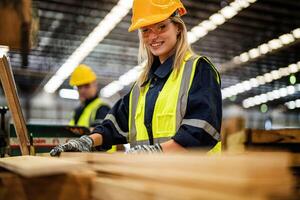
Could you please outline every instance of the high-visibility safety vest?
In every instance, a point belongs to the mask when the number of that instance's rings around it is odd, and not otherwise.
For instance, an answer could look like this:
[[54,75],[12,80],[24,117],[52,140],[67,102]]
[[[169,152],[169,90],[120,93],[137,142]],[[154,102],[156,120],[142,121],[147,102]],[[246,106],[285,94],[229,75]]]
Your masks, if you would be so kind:
[[[87,127],[89,128],[91,124],[95,121],[97,111],[101,106],[106,105],[98,98],[97,98],[94,100],[86,106],[84,110],[80,116],[78,121],[76,125],[81,126]],[[111,153],[116,151],[117,150],[115,144],[111,149],[107,151]],[[70,126],[74,126],[75,125],[75,121],[73,117],[69,123]]]
[[97,98],[94,100],[85,107],[84,110],[80,116],[79,119],[76,124],[74,119],[73,117],[69,123],[69,125],[73,126],[76,125],[81,126],[90,127],[91,124],[95,121],[96,115],[98,108],[105,104],[98,98]]
[[[207,121],[196,119],[183,119],[187,106],[188,95],[194,76],[197,62],[201,57],[198,57],[187,54],[184,60],[185,60],[181,65],[179,72],[176,74],[175,70],[172,71],[168,79],[160,92],[155,104],[152,121],[153,139],[154,143],[161,143],[170,140],[172,136],[174,136],[180,127],[180,126],[184,124],[204,129],[209,134],[219,142],[208,153],[220,153],[221,151],[220,133],[211,125]],[[133,88],[130,95],[129,116],[129,139],[131,147],[138,145],[149,144],[149,139],[147,130],[144,124],[145,108],[146,95],[150,85],[149,82],[145,87],[141,88],[136,84]],[[208,59],[203,56],[202,58],[208,61],[216,74],[218,83],[220,84],[220,78],[218,72]]]

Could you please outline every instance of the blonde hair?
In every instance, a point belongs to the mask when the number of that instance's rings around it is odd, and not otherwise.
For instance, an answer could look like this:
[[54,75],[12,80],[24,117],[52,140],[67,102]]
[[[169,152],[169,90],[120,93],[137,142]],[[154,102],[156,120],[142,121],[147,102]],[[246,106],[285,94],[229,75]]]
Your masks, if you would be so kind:
[[[178,73],[180,69],[181,65],[181,64],[184,60],[186,53],[189,52],[193,55],[194,55],[194,53],[187,39],[187,31],[186,26],[183,20],[178,16],[173,16],[175,17],[170,17],[170,18],[173,23],[178,25],[180,32],[178,36],[177,37],[177,41],[175,47],[176,51],[175,52],[175,56],[172,68]],[[139,32],[139,48],[138,59],[138,63],[141,64],[144,62],[146,62],[144,69],[140,76],[138,80],[138,85],[141,87],[142,84],[148,79],[149,73],[155,57],[151,52],[146,46],[144,42],[140,30]]]

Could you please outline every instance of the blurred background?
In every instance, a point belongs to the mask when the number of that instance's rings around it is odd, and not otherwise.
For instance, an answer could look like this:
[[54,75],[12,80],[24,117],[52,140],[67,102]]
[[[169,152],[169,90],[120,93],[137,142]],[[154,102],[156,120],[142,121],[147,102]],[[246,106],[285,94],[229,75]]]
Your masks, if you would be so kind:
[[[137,32],[129,33],[127,30],[130,24],[132,0],[31,0],[0,0],[0,9],[9,6],[18,11],[20,2],[30,3],[31,26],[26,28],[26,24],[21,26],[20,32],[30,37],[30,42],[23,44],[22,48],[0,48],[9,56],[19,96],[27,123],[40,124],[67,124],[73,109],[79,104],[77,91],[69,86],[69,76],[72,71],[80,62],[91,66],[96,73],[99,81],[100,94],[111,106],[117,100],[128,92],[132,84],[136,79],[141,69],[137,62],[138,44]],[[263,129],[286,128],[296,128],[300,126],[300,78],[299,74],[300,66],[300,0],[181,0],[189,13],[182,18],[186,23],[189,33],[189,40],[196,52],[209,58],[221,72],[224,120],[231,118],[242,118],[245,126],[249,128]],[[6,35],[13,35],[16,29],[8,29],[13,23],[4,23],[0,22],[0,31]],[[3,90],[0,86],[0,106],[7,106]]]

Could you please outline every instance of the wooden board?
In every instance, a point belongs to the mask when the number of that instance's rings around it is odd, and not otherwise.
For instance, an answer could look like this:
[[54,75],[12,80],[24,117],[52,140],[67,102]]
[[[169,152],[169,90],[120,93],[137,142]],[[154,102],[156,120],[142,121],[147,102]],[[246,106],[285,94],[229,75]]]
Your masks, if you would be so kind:
[[93,182],[93,187],[98,189],[93,189],[92,195],[93,199],[98,200],[108,200],[106,199],[115,200],[124,199],[124,198],[132,200],[161,200],[165,199],[180,200],[192,199],[195,200],[202,199],[225,200],[265,200],[269,198],[261,194],[250,193],[246,195],[237,194],[237,193],[222,192],[216,189],[209,190],[206,188],[197,187],[199,188],[189,187],[189,185],[175,185],[171,183],[167,183],[142,179],[124,178],[99,177]]
[[19,50],[26,50],[22,44],[27,44],[29,49],[31,45],[32,35],[32,22],[32,0],[19,0],[17,7],[14,1],[5,1],[7,2],[0,5],[0,45],[9,46],[10,49]]
[[[149,199],[176,199],[175,196],[182,200],[184,195],[192,197],[186,199],[207,199],[210,194],[216,199],[287,199],[293,193],[295,182],[290,170],[292,164],[292,160],[290,154],[282,153],[262,153],[235,155],[225,155],[213,157],[198,153],[182,154],[136,155],[89,153],[90,154],[63,153],[62,158],[82,160],[89,162],[93,169],[98,172],[98,177],[94,188],[98,188],[94,195],[101,199],[117,199],[124,195],[127,196],[132,192],[133,197],[135,193],[142,198]],[[167,194],[163,189],[159,190],[160,186],[163,188],[169,187],[173,194]],[[106,195],[101,197],[101,191],[105,191]]]
[[10,66],[9,62],[6,56],[1,57],[3,58],[0,57],[0,78],[2,85],[7,100],[8,106],[12,115],[13,120],[18,139],[19,139],[20,147],[22,155],[29,155],[29,153],[27,145],[29,141],[28,139],[28,135],[26,126],[22,111],[19,100],[17,92],[15,83]]
[[50,157],[28,156],[19,156],[17,157],[13,157],[1,158],[0,161],[0,167],[4,168],[25,177],[32,177],[49,175],[53,175],[57,174],[66,173],[79,170],[88,169],[86,164],[84,163],[72,160],[64,160],[56,158]]
[[7,200],[76,200],[90,200],[91,191],[92,183],[92,178],[91,174],[83,172],[79,173],[72,173],[59,175],[45,176],[41,177],[27,178],[21,177],[15,174],[7,172],[0,172],[0,199]]
[[257,143],[255,144],[262,143],[299,143],[300,145],[300,129],[289,129],[269,130],[257,130],[250,129],[246,130],[247,137],[249,141],[249,143]]

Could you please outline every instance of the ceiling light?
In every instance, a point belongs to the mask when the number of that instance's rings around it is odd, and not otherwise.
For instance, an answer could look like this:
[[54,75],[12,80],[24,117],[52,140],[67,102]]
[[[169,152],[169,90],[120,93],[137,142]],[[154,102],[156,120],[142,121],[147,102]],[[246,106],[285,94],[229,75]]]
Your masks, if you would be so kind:
[[289,86],[288,85],[287,90],[288,95],[291,95],[295,93],[296,89],[295,90],[294,86]]
[[275,99],[275,98],[272,92],[268,92],[267,95],[268,102],[269,101],[271,101]]
[[260,54],[259,50],[256,48],[249,50],[249,54],[250,58],[254,59],[255,58],[259,56]]
[[256,78],[259,84],[260,85],[261,85],[265,84],[265,80],[264,76],[257,76]]
[[274,39],[270,41],[269,40],[268,44],[271,49],[274,50],[279,48],[282,47],[282,42],[278,39]]
[[288,67],[283,67],[285,68],[279,68],[279,72],[281,76],[288,76],[290,73]]
[[8,50],[9,52],[9,47],[8,46],[0,45],[0,58],[1,58],[5,55],[7,55]]
[[216,27],[217,26],[213,23],[211,22],[213,21],[207,20],[204,21],[199,24],[199,25],[210,31],[215,29]]
[[[241,61],[239,56],[235,56],[233,59],[233,62],[236,64],[240,64],[241,62]],[[300,66],[300,65],[299,64],[299,66]]]
[[280,97],[284,97],[288,95],[287,89],[285,88],[281,88],[280,90],[279,88]]
[[240,61],[243,62],[247,62],[249,60],[249,56],[248,53],[244,53],[240,55]]
[[194,33],[190,32],[188,32],[188,42],[191,44],[197,41],[199,38],[197,37],[196,36]]
[[237,1],[239,5],[241,8],[245,8],[249,6],[249,2],[246,0],[239,0]]
[[69,89],[62,89],[59,91],[59,95],[61,98],[72,99],[79,99],[79,94],[77,90]]
[[295,64],[290,64],[288,67],[288,69],[290,73],[294,73],[298,72],[298,66]]
[[255,78],[251,78],[250,81],[252,87],[258,87],[259,85],[259,83],[257,79]]
[[278,70],[274,70],[270,72],[271,74],[273,79],[276,80],[280,78],[281,78],[281,76]]
[[266,83],[268,83],[272,81],[273,79],[273,75],[272,77],[271,73],[266,73],[265,75],[264,73],[264,78]]
[[292,33],[295,38],[300,38],[300,28],[298,28],[294,30],[293,29]]
[[212,17],[211,15],[209,19],[216,25],[220,25],[224,23],[225,21],[225,20],[224,16],[218,13],[215,14],[212,15]]
[[195,26],[197,27],[192,28],[191,31],[193,33],[197,36],[196,37],[200,38],[201,37],[205,36],[207,33],[208,32],[206,28],[205,30],[205,28],[200,26]]
[[299,108],[300,106],[300,99],[297,99],[295,102],[297,108]]
[[[300,91],[300,84],[294,86],[292,85],[276,90],[271,91],[265,94],[257,95],[253,97],[250,97],[242,101],[244,102],[242,103],[244,108],[248,108],[253,106],[258,105],[262,103],[267,103],[265,102],[271,101],[275,99],[279,99],[281,97],[286,97],[287,95],[291,95],[295,93]],[[254,100],[255,102],[254,101],[253,105],[250,105],[249,101],[250,102]],[[300,102],[299,103],[300,105]]]
[[113,82],[103,88],[100,92],[101,96],[107,98],[111,96],[124,88],[124,86],[119,83],[121,82],[117,81],[113,81]]
[[295,41],[295,39],[292,34],[285,34],[279,37],[280,41],[284,44],[288,44],[294,41]]
[[52,78],[48,81],[44,87],[44,90],[49,93],[52,93],[56,91],[64,81],[72,72],[80,62],[82,62],[87,55],[98,45],[121,20],[121,19],[127,15],[132,4],[132,0],[119,0],[116,6],[114,6],[110,12],[104,18],[94,29],[88,36],[72,54],[61,67]]
[[235,7],[227,6],[225,7],[224,8],[220,10],[220,12],[226,19],[230,19],[231,18],[237,14],[237,11],[233,8]]
[[251,89],[252,88],[251,83],[250,81],[244,81],[241,83],[245,91],[247,91]]
[[[233,85],[227,88],[222,89],[222,93],[226,91],[229,89],[235,91],[230,93],[228,91],[225,96],[224,94],[221,99],[225,99],[231,97],[231,95],[236,95],[242,93],[251,89],[272,81],[280,79],[282,77],[287,76],[295,72],[296,68],[298,71],[298,65],[294,64],[292,64],[288,66],[290,67],[279,68],[281,69],[271,71],[271,72],[255,77],[257,78],[252,78],[248,80],[242,82],[235,85]],[[296,78],[294,75],[290,77],[290,81],[291,85],[296,83]],[[242,85],[243,89],[239,89],[240,85]],[[280,95],[278,92],[279,95],[277,95],[279,99]],[[296,63],[299,64],[299,63],[300,62]],[[274,98],[276,97],[271,97]]]
[[263,44],[259,46],[258,47],[261,54],[265,54],[269,52],[269,46],[267,44]]

